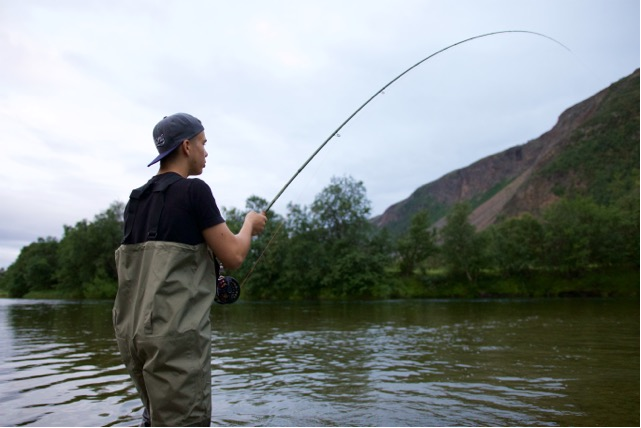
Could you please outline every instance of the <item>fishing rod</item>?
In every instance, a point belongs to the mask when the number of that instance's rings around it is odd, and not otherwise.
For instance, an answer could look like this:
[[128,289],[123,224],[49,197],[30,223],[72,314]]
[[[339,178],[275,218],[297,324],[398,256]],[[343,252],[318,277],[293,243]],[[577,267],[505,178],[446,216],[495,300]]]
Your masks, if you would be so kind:
[[[571,53],[572,52],[569,48],[559,41],[547,35],[537,32],[525,30],[502,30],[478,35],[456,42],[437,51],[424,58],[401,73],[386,84],[376,92],[359,107],[328,136],[324,141],[301,166],[289,180],[280,190],[264,210],[265,214],[271,209],[274,204],[302,171],[312,160],[327,144],[332,138],[339,135],[339,131],[357,114],[376,97],[383,92],[390,86],[406,74],[423,63],[437,55],[454,47],[473,40],[496,35],[512,33],[521,33],[545,38],[559,45]],[[268,248],[284,224],[284,222],[282,222],[272,236],[246,275],[242,282],[241,287],[246,283]]]
[[435,56],[445,51],[454,47],[473,40],[500,34],[513,33],[520,33],[533,35],[545,38],[554,42],[570,52],[572,51],[561,42],[547,35],[537,32],[525,30],[505,30],[487,33],[470,37],[452,44],[433,53],[421,60],[404,71],[386,84],[376,92],[359,107],[343,122],[327,138],[312,154],[302,165],[276,195],[268,205],[264,211],[268,212],[274,204],[302,171],[312,160],[327,144],[332,138],[339,135],[339,131],[357,114],[377,96],[386,90],[390,86],[413,69]]

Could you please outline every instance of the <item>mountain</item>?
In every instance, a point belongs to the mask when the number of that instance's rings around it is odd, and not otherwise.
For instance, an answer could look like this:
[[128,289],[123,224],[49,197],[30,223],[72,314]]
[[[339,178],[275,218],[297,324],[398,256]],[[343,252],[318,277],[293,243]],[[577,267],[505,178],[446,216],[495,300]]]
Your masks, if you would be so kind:
[[440,228],[445,222],[445,217],[454,205],[461,202],[468,202],[474,210],[468,220],[480,231],[501,219],[528,213],[538,217],[544,208],[563,197],[575,195],[587,196],[602,204],[620,203],[627,198],[636,198],[638,204],[639,182],[639,68],[631,74],[591,97],[564,111],[553,128],[536,139],[482,159],[464,168],[452,172],[415,190],[408,198],[387,208],[383,214],[372,219],[375,225],[388,229],[394,237],[407,230],[413,215],[423,209],[427,210],[434,227]]

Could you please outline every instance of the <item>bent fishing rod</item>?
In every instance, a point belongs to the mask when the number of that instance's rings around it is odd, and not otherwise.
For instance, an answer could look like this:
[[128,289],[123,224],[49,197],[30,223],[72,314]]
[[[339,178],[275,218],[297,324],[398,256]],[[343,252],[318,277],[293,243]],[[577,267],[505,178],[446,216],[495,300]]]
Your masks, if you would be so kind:
[[545,38],[559,45],[570,52],[572,51],[561,42],[547,35],[537,32],[525,30],[505,30],[487,33],[470,37],[452,44],[435,52],[424,58],[401,73],[382,87],[376,92],[359,107],[343,122],[326,139],[312,154],[302,165],[276,195],[264,210],[265,213],[269,211],[275,203],[289,186],[318,153],[323,149],[332,138],[339,135],[339,131],[357,114],[376,97],[383,92],[390,86],[410,71],[437,55],[454,47],[473,40],[501,34],[514,33],[520,33],[538,36]]
[[[525,30],[502,30],[478,35],[456,42],[437,51],[424,58],[401,73],[383,86],[361,105],[336,128],[301,166],[276,195],[264,210],[266,214],[289,186],[313,159],[328,143],[333,137],[338,136],[341,129],[357,114],[376,97],[406,74],[415,68],[437,55],[459,45],[478,39],[496,35],[505,34],[521,33],[545,38],[559,45],[569,52],[572,52],[569,48],[559,41],[547,35],[537,32]],[[243,280],[241,286],[246,283],[269,246],[284,224],[282,221],[281,223],[263,249]]]

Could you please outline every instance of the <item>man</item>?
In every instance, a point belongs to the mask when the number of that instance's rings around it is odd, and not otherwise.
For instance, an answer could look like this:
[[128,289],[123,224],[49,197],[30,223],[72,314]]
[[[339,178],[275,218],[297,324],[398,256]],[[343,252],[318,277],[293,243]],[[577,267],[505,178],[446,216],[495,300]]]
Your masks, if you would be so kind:
[[148,166],[160,161],[159,172],[145,185],[132,191],[125,213],[125,229],[122,244],[115,252],[119,287],[113,311],[113,320],[118,346],[124,362],[144,404],[143,426],[209,426],[211,418],[211,332],[209,314],[214,299],[219,259],[226,268],[237,268],[242,264],[250,248],[252,236],[262,232],[267,219],[264,213],[251,212],[246,215],[243,226],[236,235],[231,232],[221,215],[209,186],[201,180],[186,177],[202,173],[208,154],[205,148],[206,139],[202,123],[190,114],[178,113],[166,117],[154,127],[153,136],[159,154]]

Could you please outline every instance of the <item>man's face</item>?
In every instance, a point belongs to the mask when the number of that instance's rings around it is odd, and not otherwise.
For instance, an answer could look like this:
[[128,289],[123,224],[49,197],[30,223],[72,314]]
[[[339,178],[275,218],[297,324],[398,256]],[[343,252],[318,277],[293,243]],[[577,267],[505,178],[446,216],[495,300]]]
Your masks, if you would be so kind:
[[208,154],[205,148],[205,145],[207,141],[205,135],[204,131],[189,140],[190,144],[190,175],[200,175],[203,171],[206,164],[206,158]]

